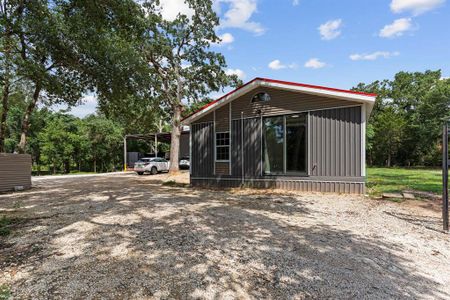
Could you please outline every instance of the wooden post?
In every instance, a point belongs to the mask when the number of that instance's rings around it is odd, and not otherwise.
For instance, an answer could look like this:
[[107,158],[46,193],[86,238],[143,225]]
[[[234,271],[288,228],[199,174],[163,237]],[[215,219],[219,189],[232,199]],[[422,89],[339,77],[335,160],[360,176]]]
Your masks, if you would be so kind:
[[443,230],[448,232],[449,228],[449,221],[448,216],[449,218],[448,209],[448,123],[446,122],[443,129],[443,160],[442,167],[443,185],[442,202],[443,208],[442,214],[443,220]]
[[124,138],[124,172],[128,171],[127,170],[127,135],[125,135]]

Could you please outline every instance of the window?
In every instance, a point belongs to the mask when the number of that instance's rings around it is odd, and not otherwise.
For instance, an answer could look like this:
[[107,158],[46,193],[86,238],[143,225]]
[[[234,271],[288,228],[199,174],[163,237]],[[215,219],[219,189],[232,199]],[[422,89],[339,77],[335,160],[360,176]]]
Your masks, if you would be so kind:
[[271,100],[271,98],[269,94],[264,92],[260,92],[262,93],[258,93],[253,96],[251,102],[253,103],[262,102],[266,102]]
[[293,115],[264,118],[263,125],[263,151],[264,173],[267,174],[306,173],[307,149],[307,113]]
[[264,143],[263,157],[264,161],[264,170],[266,174],[275,173],[280,173],[284,172],[283,154],[284,150],[284,124],[283,117],[275,117],[273,118],[265,118],[264,121],[264,137],[263,135]]
[[307,151],[306,146],[306,114],[300,114],[298,115],[286,116],[286,162],[288,162],[286,165],[286,172],[302,172],[306,173],[306,155]]
[[217,133],[216,134],[216,161],[229,161],[230,157],[230,136],[229,132],[219,132]]

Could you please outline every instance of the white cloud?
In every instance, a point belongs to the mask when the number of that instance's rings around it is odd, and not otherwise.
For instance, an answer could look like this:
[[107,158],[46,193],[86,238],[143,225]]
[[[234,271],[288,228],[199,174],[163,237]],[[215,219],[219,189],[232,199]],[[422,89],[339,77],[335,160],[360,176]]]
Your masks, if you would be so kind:
[[354,54],[350,55],[350,59],[355,61],[364,60],[375,60],[381,57],[384,58],[389,58],[395,56],[397,56],[401,53],[397,52],[379,51],[377,51],[372,53],[366,54]]
[[264,34],[265,30],[260,23],[256,22],[250,20],[253,15],[257,10],[257,0],[216,0],[215,5],[216,9],[220,14],[221,9],[220,4],[223,3],[227,5],[227,9],[221,17],[221,28],[238,28],[246,30],[254,33],[258,35]]
[[331,40],[337,38],[341,33],[340,29],[342,24],[342,20],[341,19],[337,19],[335,20],[331,20],[321,25],[320,25],[318,29],[321,36],[322,40]]
[[160,0],[160,6],[161,14],[164,19],[168,21],[171,21],[175,20],[179,13],[188,16],[189,18],[193,16],[194,12],[185,1],[186,0]]
[[296,6],[300,4],[300,0],[293,0],[292,2],[293,6]]
[[326,65],[327,64],[321,61],[317,58],[312,58],[303,65],[307,68],[319,69],[325,67]]
[[289,69],[293,69],[297,68],[297,64],[293,63],[289,64],[290,65],[283,64],[280,60],[276,59],[277,60],[274,60],[268,64],[268,67],[273,70],[279,70],[289,68]]
[[228,69],[224,72],[228,75],[237,75],[238,78],[242,80],[245,80],[246,76],[246,73],[243,71],[239,69]]
[[233,43],[234,41],[234,36],[230,33],[225,33],[219,36],[219,37],[221,40],[220,44],[222,45],[229,44]]
[[406,32],[412,30],[412,22],[411,18],[403,18],[395,20],[392,24],[385,25],[384,28],[380,30],[379,35],[380,37],[387,38],[392,38],[401,36]]
[[392,0],[390,6],[391,10],[395,13],[408,12],[412,12],[415,16],[423,13],[434,9],[443,4],[447,0]]
[[282,64],[280,60],[275,60],[271,62],[268,65],[269,68],[274,70],[278,70],[286,68],[286,66]]

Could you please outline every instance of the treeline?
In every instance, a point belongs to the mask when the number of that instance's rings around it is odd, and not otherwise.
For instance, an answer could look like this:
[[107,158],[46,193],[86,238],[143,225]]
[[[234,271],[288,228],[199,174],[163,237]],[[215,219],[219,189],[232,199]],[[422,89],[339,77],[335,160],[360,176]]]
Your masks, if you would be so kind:
[[127,133],[155,131],[160,125],[161,119],[170,124],[171,136],[171,171],[176,172],[178,168],[180,129],[180,122],[189,105],[203,99],[212,92],[217,92],[228,86],[236,86],[241,83],[237,76],[228,74],[225,58],[212,48],[221,42],[218,35],[219,19],[213,9],[213,0],[185,0],[191,9],[188,15],[181,13],[173,18],[164,17],[160,1],[154,0],[139,1],[127,0],[78,1],[74,0],[57,1],[49,0],[23,1],[7,0],[0,3],[0,152],[12,151],[6,148],[5,142],[10,136],[7,126],[12,101],[16,94],[21,94],[25,105],[18,126],[21,135],[13,151],[27,153],[30,135],[33,130],[32,117],[38,107],[52,107],[56,105],[75,106],[88,94],[96,95],[101,113],[107,118],[116,120],[125,127]]
[[[45,174],[68,173],[72,171],[85,172],[110,172],[122,169],[123,153],[123,128],[117,123],[102,116],[90,115],[84,118],[79,118],[69,114],[52,112],[46,108],[35,110],[30,120],[31,124],[26,152],[32,156],[34,174]],[[18,109],[14,108],[7,123],[9,135],[5,142],[6,150],[12,153],[20,141],[20,114]]]
[[441,166],[442,128],[445,120],[450,120],[450,79],[443,78],[440,70],[421,72],[398,72],[392,80],[375,81],[369,84],[359,84],[355,90],[377,93],[378,97],[367,128],[367,161],[368,165],[385,166]]

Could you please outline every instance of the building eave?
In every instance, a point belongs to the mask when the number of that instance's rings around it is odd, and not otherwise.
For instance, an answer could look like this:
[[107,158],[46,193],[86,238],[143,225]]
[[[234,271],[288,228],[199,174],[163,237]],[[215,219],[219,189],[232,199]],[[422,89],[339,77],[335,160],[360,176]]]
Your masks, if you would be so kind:
[[205,115],[229,103],[239,97],[259,87],[265,87],[295,92],[315,95],[351,101],[367,105],[366,106],[366,113],[367,117],[370,116],[377,95],[366,93],[339,89],[321,86],[311,85],[277,80],[264,78],[256,78],[251,81],[199,109],[198,111],[183,119],[182,124],[185,125],[191,124]]

